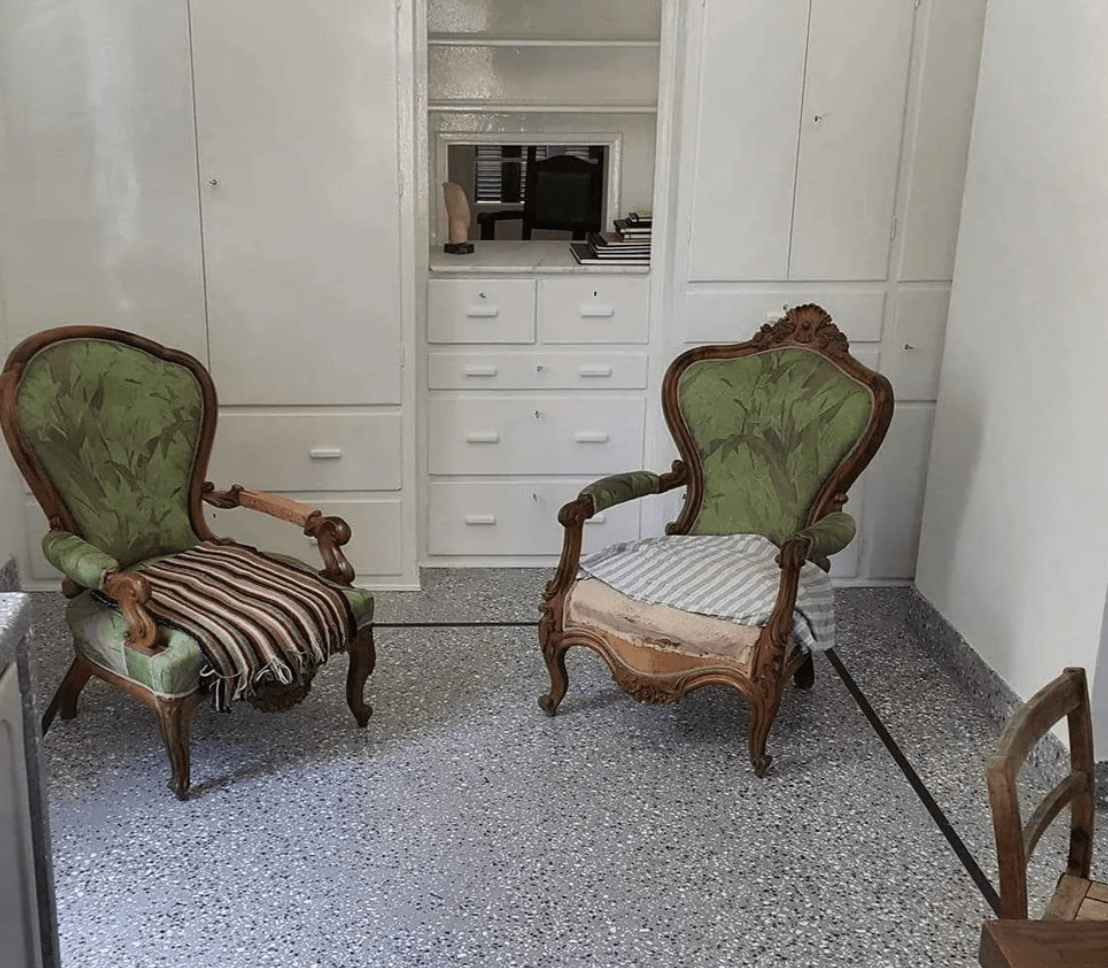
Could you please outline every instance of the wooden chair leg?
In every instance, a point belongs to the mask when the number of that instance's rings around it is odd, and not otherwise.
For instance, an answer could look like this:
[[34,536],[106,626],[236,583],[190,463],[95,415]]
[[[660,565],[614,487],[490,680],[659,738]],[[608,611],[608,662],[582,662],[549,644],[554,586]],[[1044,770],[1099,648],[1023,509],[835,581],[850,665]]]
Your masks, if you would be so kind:
[[347,680],[347,699],[348,705],[357,722],[359,727],[365,727],[372,713],[372,707],[364,701],[364,686],[375,665],[375,647],[372,626],[365,626],[357,634],[349,646],[349,664]]
[[187,696],[173,699],[156,698],[154,705],[159,727],[171,766],[172,776],[169,785],[179,800],[187,800],[190,781],[189,729],[192,717],[201,700],[201,693],[197,691]]
[[809,653],[797,670],[794,675],[793,681],[797,688],[808,690],[813,687],[815,679],[815,674],[813,656]]
[[766,753],[766,744],[769,732],[775,719],[780,703],[780,689],[773,689],[759,699],[749,701],[750,715],[751,719],[749,737],[750,753],[751,761],[757,776],[764,778],[767,774],[773,758]]
[[56,714],[60,712],[63,719],[73,719],[77,712],[77,699],[93,672],[91,664],[78,654],[71,664],[42,718],[42,734],[45,736]]
[[538,700],[540,707],[550,716],[554,716],[558,706],[566,694],[568,687],[568,676],[565,663],[566,647],[552,646],[545,640],[541,642],[544,657],[551,681],[551,687],[549,692]]

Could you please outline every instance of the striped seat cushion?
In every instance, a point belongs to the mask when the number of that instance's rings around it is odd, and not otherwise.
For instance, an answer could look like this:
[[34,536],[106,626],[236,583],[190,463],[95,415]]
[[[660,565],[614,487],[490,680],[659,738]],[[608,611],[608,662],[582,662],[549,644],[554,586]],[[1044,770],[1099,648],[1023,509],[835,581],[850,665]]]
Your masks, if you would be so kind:
[[344,650],[355,630],[355,621],[342,590],[313,574],[244,546],[205,542],[183,552],[162,558],[140,568],[152,589],[147,609],[158,623],[183,630],[195,638],[206,658],[199,676],[213,691],[216,709],[227,710],[232,700],[251,698],[259,684],[271,679],[283,684],[299,683],[304,675],[325,662],[332,653]]
[[[597,578],[630,599],[730,621],[741,626],[764,626],[770,618],[780,584],[780,569],[775,560],[779,549],[769,539],[757,534],[728,535],[669,535],[614,545],[581,560],[579,576]],[[834,646],[833,592],[829,576],[810,561],[802,566],[792,626],[792,640],[807,650],[823,650]]]

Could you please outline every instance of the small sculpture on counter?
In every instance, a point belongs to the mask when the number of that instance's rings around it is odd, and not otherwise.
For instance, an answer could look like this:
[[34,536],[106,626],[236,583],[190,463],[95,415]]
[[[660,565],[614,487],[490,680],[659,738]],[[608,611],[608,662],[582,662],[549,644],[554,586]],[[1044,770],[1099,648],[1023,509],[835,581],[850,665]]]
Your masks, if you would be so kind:
[[461,185],[451,182],[444,182],[443,188],[448,230],[448,240],[444,245],[444,252],[451,254],[469,254],[474,252],[474,244],[467,239],[471,222],[471,213],[469,203],[465,192]]

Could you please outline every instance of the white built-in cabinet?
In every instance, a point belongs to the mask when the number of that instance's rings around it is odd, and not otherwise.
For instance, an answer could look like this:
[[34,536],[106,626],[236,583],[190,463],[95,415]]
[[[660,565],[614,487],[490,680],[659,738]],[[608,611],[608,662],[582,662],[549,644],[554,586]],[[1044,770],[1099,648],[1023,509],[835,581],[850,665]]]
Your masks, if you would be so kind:
[[[427,118],[430,251],[425,294],[423,385],[425,389],[421,459],[424,475],[423,550],[431,564],[547,563],[559,554],[562,538],[557,512],[587,484],[602,476],[643,467],[647,404],[652,283],[647,267],[604,269],[577,267],[565,241],[477,241],[473,255],[444,254],[441,222],[436,219],[446,144],[471,141],[604,143],[609,146],[606,193],[610,217],[652,204],[663,0],[566,0],[562,3],[524,4],[509,0],[427,0]],[[631,502],[595,516],[585,529],[585,548],[595,549],[640,535],[639,505]]]
[[[848,580],[910,579],[914,567],[984,17],[985,0],[705,0],[685,5],[679,124],[672,143],[676,177],[661,203],[672,220],[673,258],[666,312],[671,351],[684,345],[746,338],[788,306],[811,301],[824,305],[847,335],[856,356],[890,376],[898,402],[887,442],[851,493],[848,509],[859,519],[859,539],[834,561],[833,574]],[[655,454],[667,453],[662,433],[655,433]]]
[[[542,4],[508,0],[169,0],[163,3],[10,0],[0,6],[0,289],[8,342],[59,323],[92,323],[134,330],[196,355],[210,367],[222,400],[212,479],[277,491],[344,515],[355,528],[350,551],[361,580],[379,587],[415,585],[418,564],[549,564],[559,551],[558,507],[595,476],[643,467],[662,472],[675,454],[657,404],[664,365],[690,344],[744,339],[791,304],[821,302],[847,332],[857,356],[891,376],[898,401],[888,441],[850,496],[860,538],[835,564],[843,579],[906,579],[913,571],[986,0],[576,0]],[[443,255],[440,182],[449,145],[469,140],[540,141],[610,144],[616,164],[607,199],[621,211],[651,205],[655,215],[654,259],[648,270],[582,270],[556,242],[506,245],[477,259]],[[613,509],[589,527],[589,545],[656,532],[677,512],[670,495]],[[291,528],[225,522],[218,512],[216,528],[301,554],[314,553]],[[30,584],[50,576],[37,547],[42,515],[26,495],[27,540],[19,555]]]
[[[428,554],[448,560],[479,560],[494,556],[551,556],[561,549],[557,510],[594,479],[643,465],[650,281],[645,274],[531,270],[524,277],[463,269],[435,256],[433,277],[428,280],[426,441]],[[593,517],[585,532],[585,548],[595,549],[639,535],[639,507],[630,502]],[[506,243],[514,250],[543,250],[556,243]]]
[[[413,586],[416,573],[412,396],[401,361],[411,302],[404,249],[406,198],[401,186],[402,157],[412,157],[401,94],[410,50],[410,7],[390,0],[288,0],[276,6],[263,0],[176,0],[155,4],[125,0],[105,6],[13,0],[0,11],[0,268],[9,344],[34,331],[70,322],[130,329],[194,354],[210,368],[222,407],[209,479],[283,493],[348,519],[355,537],[347,549],[360,581],[379,586]],[[310,540],[289,525],[247,512],[210,511],[217,532],[318,560]],[[32,582],[53,577],[38,548],[43,518],[29,499],[22,574]]]

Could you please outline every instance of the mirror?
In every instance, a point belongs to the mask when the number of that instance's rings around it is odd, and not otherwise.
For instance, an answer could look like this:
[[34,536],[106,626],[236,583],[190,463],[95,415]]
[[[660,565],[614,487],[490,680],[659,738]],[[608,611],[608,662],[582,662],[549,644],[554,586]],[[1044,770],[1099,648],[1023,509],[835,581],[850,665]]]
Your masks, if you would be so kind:
[[565,240],[584,237],[588,231],[600,231],[607,221],[611,186],[610,163],[612,153],[608,144],[496,143],[451,143],[447,146],[446,180],[463,186],[473,212],[469,238],[487,240]]

